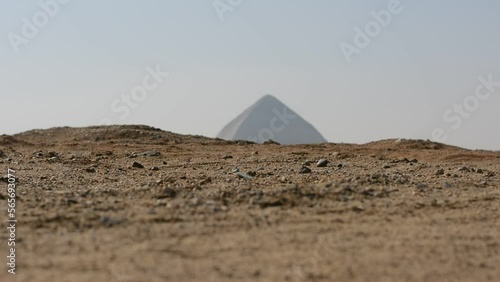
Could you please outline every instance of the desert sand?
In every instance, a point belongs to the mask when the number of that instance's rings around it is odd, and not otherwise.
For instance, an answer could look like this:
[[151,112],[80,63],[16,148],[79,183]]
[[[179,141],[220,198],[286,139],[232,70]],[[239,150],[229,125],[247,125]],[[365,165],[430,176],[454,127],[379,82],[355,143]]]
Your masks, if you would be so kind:
[[[17,196],[17,237],[16,276],[7,273],[7,230],[0,232],[1,281],[331,281],[500,281],[500,152],[467,150],[428,141],[410,140],[385,140],[362,145],[340,144],[299,145],[285,146],[270,142],[261,145],[243,141],[227,141],[196,136],[184,136],[144,126],[110,126],[100,127],[35,130],[12,136],[0,136],[0,163],[3,168],[0,192],[2,227],[6,227],[7,209],[7,168],[16,170]],[[315,166],[320,159],[329,161],[325,168]],[[311,173],[299,173],[304,164],[311,169]]]

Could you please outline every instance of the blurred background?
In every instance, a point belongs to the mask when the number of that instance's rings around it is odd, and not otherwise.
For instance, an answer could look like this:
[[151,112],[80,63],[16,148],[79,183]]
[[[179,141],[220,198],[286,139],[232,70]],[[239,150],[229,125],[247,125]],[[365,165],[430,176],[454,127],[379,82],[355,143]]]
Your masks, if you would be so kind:
[[[265,94],[272,94],[311,123],[331,142],[361,143],[390,138],[435,139],[432,132],[440,132],[438,141],[473,149],[500,150],[498,122],[500,118],[500,87],[482,87],[483,95],[492,92],[485,100],[473,99],[476,90],[481,84],[479,77],[500,82],[500,39],[498,35],[500,2],[492,0],[474,1],[402,1],[362,0],[357,1],[241,0],[140,0],[103,1],[91,0],[42,0],[38,1],[3,1],[0,5],[0,93],[2,100],[0,134],[12,134],[32,129],[59,126],[85,126],[102,124],[144,124],[183,134],[197,134],[213,137],[231,120]],[[387,5],[398,8],[384,24],[374,28],[375,14],[382,15],[380,11],[390,11]],[[357,28],[365,33],[371,22],[372,28],[368,46],[356,46]],[[343,43],[358,49],[348,61],[341,47]],[[162,72],[157,81],[151,74],[152,70]],[[140,93],[145,80],[149,89]],[[463,113],[456,112],[460,105],[465,105]]]

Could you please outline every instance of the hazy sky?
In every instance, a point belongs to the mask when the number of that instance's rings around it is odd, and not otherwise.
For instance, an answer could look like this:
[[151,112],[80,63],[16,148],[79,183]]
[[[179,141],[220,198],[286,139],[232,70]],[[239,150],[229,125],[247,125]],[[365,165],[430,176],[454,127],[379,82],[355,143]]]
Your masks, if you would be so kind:
[[[441,128],[439,135],[447,134],[446,143],[467,147],[500,150],[500,16],[500,0],[443,0],[439,1],[401,0],[399,5],[393,0],[336,1],[332,0],[217,0],[188,0],[121,0],[109,1],[87,0],[60,0],[24,1],[2,0],[0,6],[0,53],[1,133],[11,134],[36,128],[95,125],[104,120],[119,124],[145,124],[180,133],[215,136],[224,125],[265,94],[272,94],[309,121],[331,142],[361,143],[389,138],[431,139],[435,128]],[[341,48],[342,43],[356,49],[348,62]],[[169,75],[160,74],[157,81],[148,74],[158,68]],[[133,93],[137,99],[126,103],[120,99]],[[370,35],[359,35],[357,28],[369,31]],[[380,23],[375,23],[372,11],[377,12]],[[149,91],[139,92],[144,82]],[[369,46],[361,39],[369,37]],[[40,3],[50,3],[44,9]]]

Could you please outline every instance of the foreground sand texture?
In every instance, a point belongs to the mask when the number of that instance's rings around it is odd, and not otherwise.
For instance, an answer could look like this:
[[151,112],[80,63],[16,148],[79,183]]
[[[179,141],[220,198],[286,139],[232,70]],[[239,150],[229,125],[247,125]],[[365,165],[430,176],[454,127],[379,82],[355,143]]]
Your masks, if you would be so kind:
[[[426,141],[388,140],[362,145],[332,144],[287,146],[210,139],[198,136],[183,136],[142,126],[113,126],[74,129],[60,128],[0,137],[2,176],[6,174],[8,165],[18,170],[18,265],[15,279],[6,272],[7,232],[1,231],[0,244],[2,268],[0,281],[339,281],[500,281],[500,152],[470,151]],[[6,188],[0,189],[2,228],[6,217]],[[300,165],[311,160],[311,173],[299,174]],[[232,172],[236,167],[245,174],[254,175],[253,179],[242,178]],[[315,164],[322,157],[330,161],[327,167],[317,168]],[[4,176],[0,185],[7,186]]]

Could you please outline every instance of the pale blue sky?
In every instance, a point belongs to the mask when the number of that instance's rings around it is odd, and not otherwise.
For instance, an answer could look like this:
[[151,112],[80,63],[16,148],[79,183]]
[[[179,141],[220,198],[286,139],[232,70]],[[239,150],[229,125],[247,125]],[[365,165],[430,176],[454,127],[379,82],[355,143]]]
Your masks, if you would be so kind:
[[[373,18],[370,12],[386,9],[390,0],[337,1],[329,0],[244,0],[220,20],[211,0],[123,0],[117,1],[73,0],[63,6],[16,54],[7,34],[12,32],[22,36],[23,17],[30,19],[42,9],[37,1],[2,0],[0,6],[0,89],[2,97],[0,133],[11,134],[35,128],[47,128],[55,126],[84,126],[97,124],[105,118],[120,124],[145,124],[180,133],[214,136],[232,119],[266,93],[275,96],[310,122],[331,142],[361,143],[389,138],[431,139],[433,130],[441,127],[448,136],[447,143],[465,147],[500,150],[500,86],[487,100],[481,100],[479,105],[457,129],[451,128],[456,122],[446,122],[442,115],[454,105],[473,95],[481,76],[500,82],[500,2],[496,0],[471,1],[461,0],[401,0],[402,12],[393,16],[391,22],[348,64],[339,46],[342,41],[354,45],[355,27],[364,28]],[[124,119],[111,109],[112,102],[142,83],[147,67],[158,66],[170,75]]]

